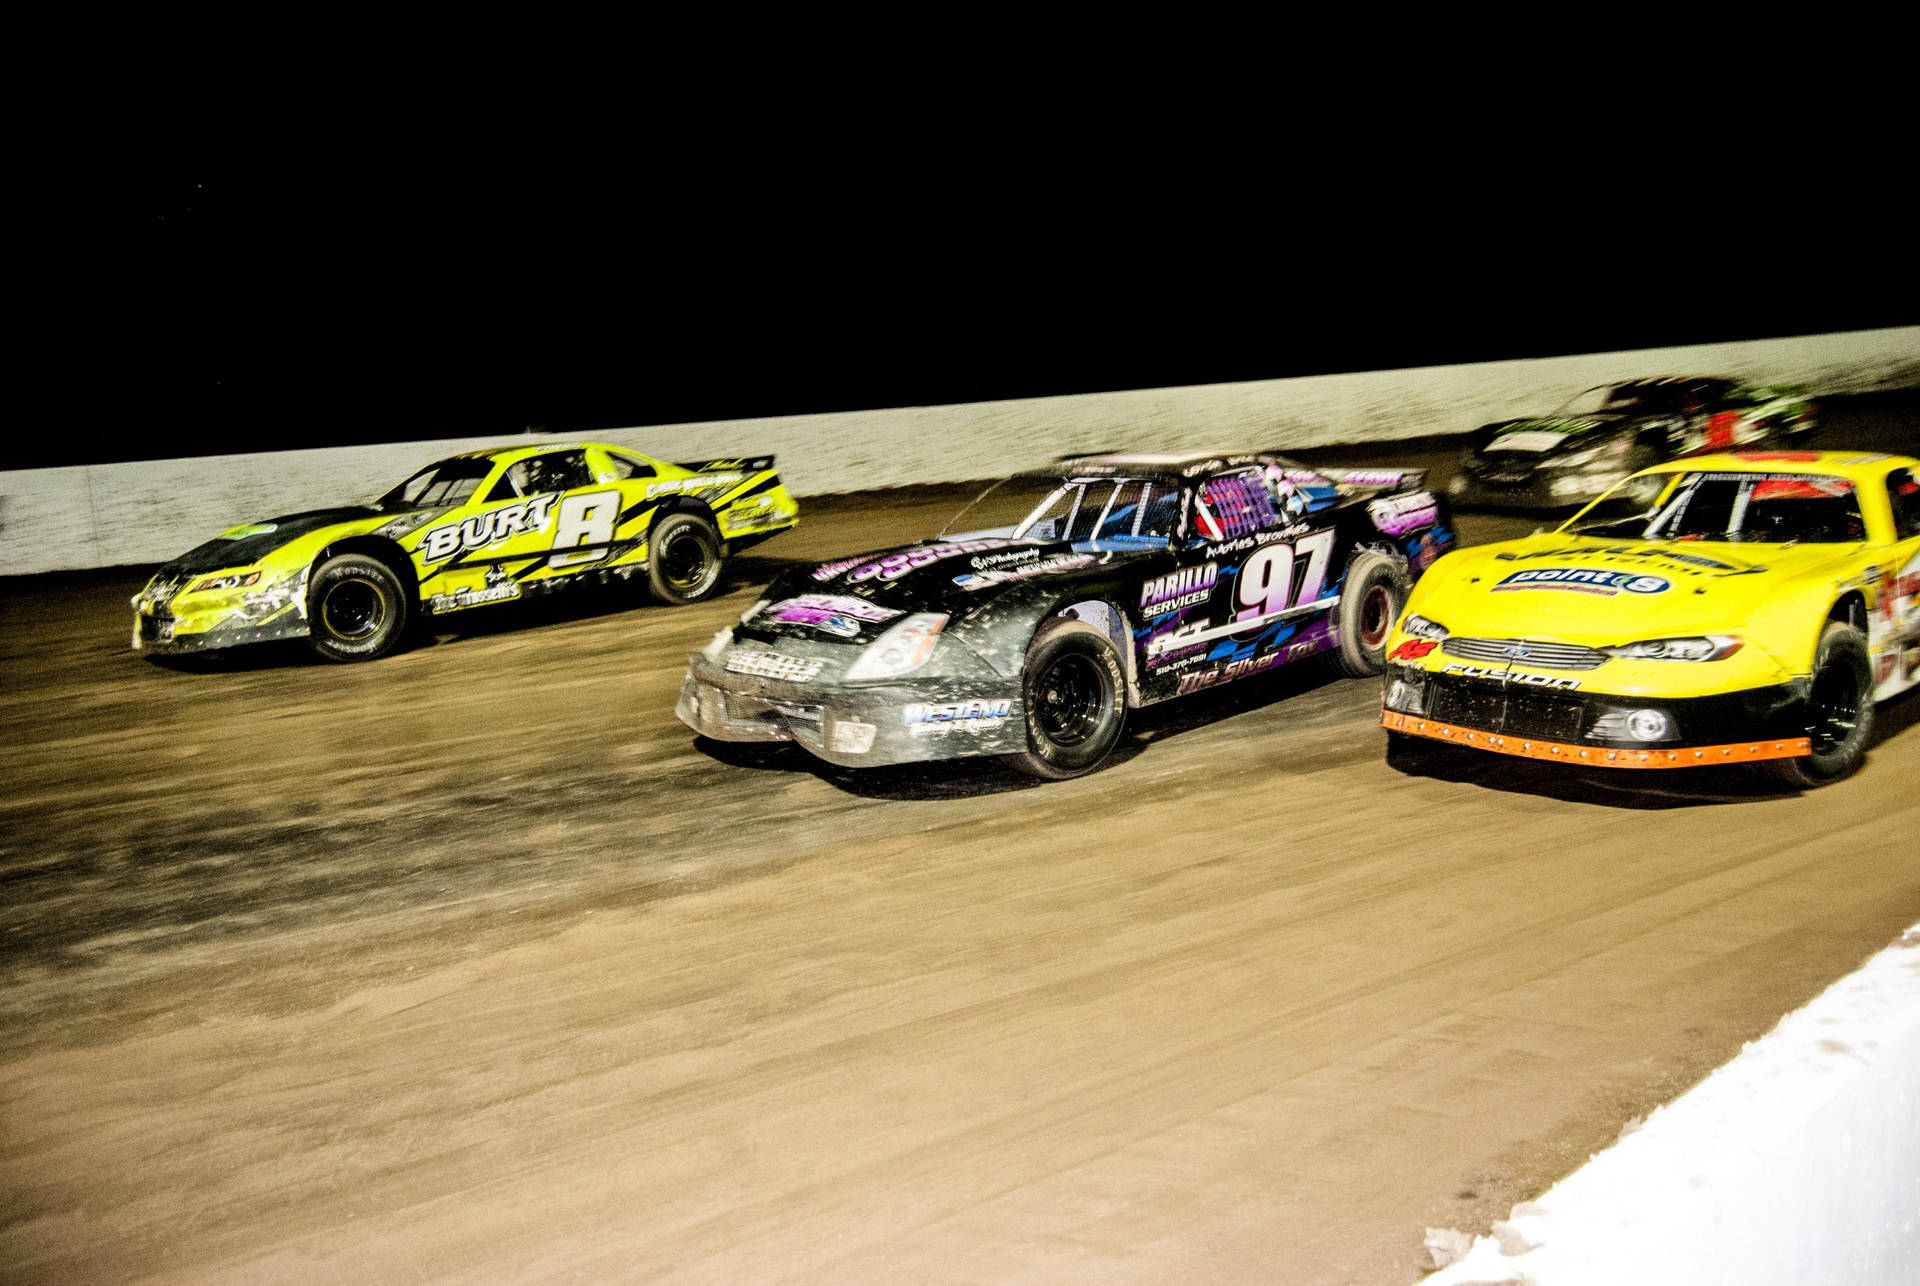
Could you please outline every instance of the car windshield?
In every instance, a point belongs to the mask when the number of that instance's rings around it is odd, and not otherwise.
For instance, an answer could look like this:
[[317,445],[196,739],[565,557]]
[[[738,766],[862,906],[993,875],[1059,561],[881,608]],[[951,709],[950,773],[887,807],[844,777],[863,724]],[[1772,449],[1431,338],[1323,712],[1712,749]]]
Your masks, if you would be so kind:
[[1022,474],[995,484],[959,513],[940,535],[942,539],[989,536],[1046,540],[1115,547],[1165,546],[1174,536],[1181,512],[1181,488],[1175,480],[1160,478],[1064,478]]
[[1613,386],[1602,385],[1585,390],[1564,402],[1552,412],[1551,418],[1592,416],[1608,405]]
[[1820,475],[1754,472],[1701,472],[1684,474],[1653,509],[1628,517],[1599,522],[1582,522],[1585,515],[1617,498],[1621,486],[1608,492],[1564,528],[1579,534],[1650,540],[1791,543],[1849,543],[1865,540],[1865,527],[1853,484],[1846,479]]
[[419,508],[451,506],[464,503],[492,471],[493,461],[483,457],[457,457],[441,461],[422,470],[380,497],[377,503],[384,508]]

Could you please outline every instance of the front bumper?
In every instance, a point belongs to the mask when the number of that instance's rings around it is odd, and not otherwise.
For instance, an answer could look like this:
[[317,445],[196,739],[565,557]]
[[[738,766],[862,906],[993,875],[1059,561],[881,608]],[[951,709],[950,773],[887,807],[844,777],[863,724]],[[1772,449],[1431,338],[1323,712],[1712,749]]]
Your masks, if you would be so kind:
[[308,637],[310,632],[307,620],[290,608],[267,621],[255,622],[229,617],[199,631],[183,630],[181,621],[162,610],[136,613],[131,642],[133,649],[160,655],[179,655],[262,642]]
[[131,602],[134,612],[131,645],[137,651],[165,654],[184,654],[254,643],[310,636],[305,611],[306,570],[256,588],[211,590],[195,593],[183,589],[192,578],[163,568]]
[[[1663,698],[1654,695],[1544,689],[1523,683],[1432,673],[1413,666],[1389,665],[1386,676],[1387,700],[1380,723],[1391,731],[1477,749],[1552,762],[1623,768],[1678,768],[1809,755],[1806,679],[1701,697]],[[1656,740],[1642,741],[1620,734],[1621,713],[1630,710],[1657,710],[1670,720],[1670,731]]]
[[692,655],[675,708],[676,717],[702,736],[733,742],[792,742],[825,761],[847,767],[880,766],[969,756],[1012,753],[1027,749],[1024,708],[1017,688],[981,664],[979,673],[918,673],[878,684],[845,684],[817,679],[798,681],[727,669],[724,652],[717,662],[703,654]]

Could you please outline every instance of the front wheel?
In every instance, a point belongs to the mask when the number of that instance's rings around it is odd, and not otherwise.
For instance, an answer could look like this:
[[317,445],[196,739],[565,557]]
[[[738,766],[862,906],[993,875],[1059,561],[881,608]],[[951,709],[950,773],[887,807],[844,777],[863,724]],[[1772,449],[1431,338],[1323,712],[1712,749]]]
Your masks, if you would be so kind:
[[1768,761],[1767,767],[1774,779],[1796,789],[1808,789],[1839,780],[1855,770],[1863,758],[1874,715],[1870,654],[1863,632],[1842,621],[1827,623],[1818,645],[1808,699],[1808,734],[1813,752],[1807,756]]
[[691,604],[710,596],[718,584],[722,563],[720,535],[713,524],[702,516],[685,511],[667,515],[654,524],[649,540],[648,571],[650,589],[657,599],[673,605]]
[[1125,722],[1125,686],[1119,660],[1104,632],[1080,621],[1063,621],[1044,628],[1030,645],[1023,675],[1023,694],[1029,749],[1007,757],[1015,769],[1042,779],[1066,779],[1092,772],[1104,762],[1120,738]]
[[343,554],[327,560],[311,574],[308,600],[309,642],[314,651],[328,661],[343,662],[371,660],[391,652],[404,637],[410,616],[408,591],[395,571],[381,560],[364,554]]
[[1350,564],[1338,606],[1338,664],[1343,673],[1354,678],[1381,674],[1384,667],[1384,645],[1406,601],[1405,575],[1394,561],[1378,554],[1363,554]]

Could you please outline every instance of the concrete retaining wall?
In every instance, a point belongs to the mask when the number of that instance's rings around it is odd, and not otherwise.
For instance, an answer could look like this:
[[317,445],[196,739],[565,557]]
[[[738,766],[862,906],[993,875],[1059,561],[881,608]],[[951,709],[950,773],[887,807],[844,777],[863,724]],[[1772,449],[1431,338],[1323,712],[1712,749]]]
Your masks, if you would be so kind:
[[[1137,447],[1165,450],[1230,446],[1298,448],[1465,432],[1491,420],[1549,410],[1572,394],[1596,384],[1666,373],[1725,374],[1757,381],[1802,383],[1825,395],[1920,385],[1920,326],[1743,343],[1087,395],[599,431],[590,436],[672,460],[773,452],[791,491],[801,496],[993,477],[1073,451]],[[372,498],[436,457],[497,444],[499,439],[447,439],[392,444],[0,472],[0,569],[9,574],[159,563],[240,522]]]

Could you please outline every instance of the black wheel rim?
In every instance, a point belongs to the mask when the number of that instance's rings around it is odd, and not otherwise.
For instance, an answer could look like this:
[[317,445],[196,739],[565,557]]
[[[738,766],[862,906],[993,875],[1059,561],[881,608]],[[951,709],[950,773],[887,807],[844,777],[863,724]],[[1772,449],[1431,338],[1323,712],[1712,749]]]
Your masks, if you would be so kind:
[[1059,747],[1077,746],[1089,740],[1099,728],[1105,700],[1105,684],[1099,668],[1091,658],[1069,654],[1054,661],[1042,674],[1034,686],[1032,698],[1036,723],[1049,742]]
[[328,588],[322,603],[322,622],[331,635],[344,640],[361,640],[375,634],[386,618],[386,603],[384,594],[376,583],[362,576],[339,581]]
[[1811,718],[1810,740],[1812,751],[1817,755],[1828,755],[1846,745],[1855,733],[1859,723],[1860,685],[1851,668],[1843,665],[1829,665],[1816,674],[1809,699]]
[[1367,590],[1362,600],[1360,616],[1360,633],[1362,646],[1368,649],[1375,649],[1383,645],[1393,622],[1392,595],[1384,585],[1374,585]]
[[707,543],[697,531],[683,528],[670,534],[659,556],[663,578],[676,590],[682,592],[696,592],[704,588],[712,573],[713,561]]

